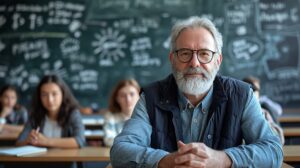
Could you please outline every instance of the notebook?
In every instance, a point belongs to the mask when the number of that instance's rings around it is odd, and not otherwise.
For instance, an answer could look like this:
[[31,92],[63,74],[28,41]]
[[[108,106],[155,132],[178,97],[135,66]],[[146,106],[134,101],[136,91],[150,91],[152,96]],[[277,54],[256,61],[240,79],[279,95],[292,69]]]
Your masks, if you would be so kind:
[[40,153],[46,152],[47,150],[48,149],[43,147],[29,146],[23,146],[21,147],[16,147],[4,149],[0,149],[0,155],[4,155],[19,156],[17,157],[28,155]]

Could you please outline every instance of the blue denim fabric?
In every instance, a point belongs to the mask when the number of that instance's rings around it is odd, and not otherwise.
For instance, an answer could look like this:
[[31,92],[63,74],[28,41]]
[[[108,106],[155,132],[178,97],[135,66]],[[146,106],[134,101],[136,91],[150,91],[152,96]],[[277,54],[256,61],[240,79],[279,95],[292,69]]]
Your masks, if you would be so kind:
[[184,143],[195,142],[199,142],[202,138],[204,131],[204,126],[207,122],[207,117],[208,111],[212,101],[212,96],[213,88],[211,88],[208,93],[206,97],[200,103],[194,107],[189,101],[187,98],[185,98],[183,94],[179,92],[179,100],[178,102],[181,113],[182,126],[183,134],[183,141]]

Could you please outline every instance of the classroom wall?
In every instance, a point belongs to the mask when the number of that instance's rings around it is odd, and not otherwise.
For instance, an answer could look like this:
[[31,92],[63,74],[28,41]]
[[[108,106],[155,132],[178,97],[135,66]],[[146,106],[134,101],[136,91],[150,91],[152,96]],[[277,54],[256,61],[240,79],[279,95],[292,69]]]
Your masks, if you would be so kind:
[[171,72],[168,57],[171,25],[176,21],[192,15],[204,16],[210,18],[217,26],[222,33],[224,42],[223,55],[223,61],[220,74],[241,78],[250,74],[258,76],[262,81],[262,92],[279,102],[285,107],[299,107],[300,94],[299,67],[299,41],[300,25],[299,16],[300,0],[294,0],[208,0],[116,0],[68,0],[60,1],[50,0],[46,1],[30,0],[0,0],[0,84],[11,83],[19,86],[23,103],[28,103],[31,95],[40,78],[46,73],[55,71],[60,74],[67,82],[82,105],[106,107],[108,97],[113,86],[118,80],[128,77],[134,77],[143,85],[163,78]]

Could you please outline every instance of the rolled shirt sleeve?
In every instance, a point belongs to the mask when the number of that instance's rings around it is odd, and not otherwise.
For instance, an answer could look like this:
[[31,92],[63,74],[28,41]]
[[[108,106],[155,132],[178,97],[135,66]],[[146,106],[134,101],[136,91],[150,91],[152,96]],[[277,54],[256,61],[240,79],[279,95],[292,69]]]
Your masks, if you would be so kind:
[[138,167],[151,168],[156,167],[159,160],[169,153],[165,151],[158,149],[154,149],[150,147],[152,128],[149,121],[149,117],[146,110],[145,103],[145,98],[143,93],[140,99],[137,104],[135,108],[131,118],[125,124],[122,132],[115,138],[113,146],[112,146],[110,154],[113,167]]
[[248,98],[242,117],[242,125],[241,125],[245,143],[246,144],[235,147],[226,149],[224,150],[233,162],[232,168],[233,167],[280,167],[283,159],[283,153],[281,144],[280,140],[276,134],[272,130],[263,115],[261,111],[260,105],[253,93],[251,89]]

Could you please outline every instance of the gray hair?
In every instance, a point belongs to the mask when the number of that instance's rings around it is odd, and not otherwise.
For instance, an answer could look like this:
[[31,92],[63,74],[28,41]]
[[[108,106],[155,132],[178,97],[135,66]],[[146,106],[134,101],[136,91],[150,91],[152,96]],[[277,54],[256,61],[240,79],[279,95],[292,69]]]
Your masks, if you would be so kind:
[[222,48],[223,44],[222,37],[221,33],[219,32],[212,21],[206,18],[202,18],[197,16],[193,16],[189,18],[184,20],[178,21],[175,24],[172,29],[171,36],[171,52],[174,52],[176,49],[176,41],[178,37],[181,32],[182,31],[187,28],[200,28],[200,27],[204,28],[209,31],[212,35],[214,39],[217,50],[217,51],[220,55],[222,52]]

